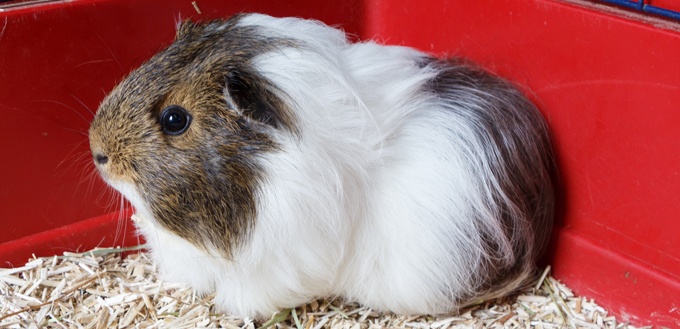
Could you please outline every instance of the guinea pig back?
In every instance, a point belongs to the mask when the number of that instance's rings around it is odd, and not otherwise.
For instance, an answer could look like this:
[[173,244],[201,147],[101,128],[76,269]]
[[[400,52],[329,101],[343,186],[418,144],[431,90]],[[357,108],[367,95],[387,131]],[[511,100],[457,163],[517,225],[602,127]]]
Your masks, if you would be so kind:
[[535,276],[535,261],[547,243],[553,221],[554,191],[551,179],[554,167],[547,125],[538,110],[511,83],[456,59],[438,59],[411,48],[348,42],[343,32],[314,21],[243,13],[229,19],[202,23],[182,22],[174,42],[128,76],[104,99],[88,131],[94,162],[103,179],[134,205],[136,223],[165,279],[187,283],[203,294],[215,293],[218,310],[245,316],[268,316],[277,311],[329,295],[347,298],[379,310],[408,314],[438,314],[456,311],[461,305],[513,292]]

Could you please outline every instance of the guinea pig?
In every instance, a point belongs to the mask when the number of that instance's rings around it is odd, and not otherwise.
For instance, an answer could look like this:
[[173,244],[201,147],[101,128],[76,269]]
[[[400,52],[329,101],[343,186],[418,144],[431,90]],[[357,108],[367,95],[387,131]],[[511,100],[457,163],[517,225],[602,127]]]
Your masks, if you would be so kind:
[[410,48],[366,42],[351,43],[343,32],[316,21],[244,13],[227,19],[198,23],[186,21],[179,26],[174,42],[121,81],[102,102],[88,132],[94,162],[103,179],[133,204],[137,224],[164,279],[187,283],[199,294],[215,294],[216,310],[249,317],[261,317],[326,296],[342,297],[378,310],[406,314],[439,314],[455,312],[463,305],[513,292],[536,275],[535,261],[549,238],[554,213],[553,158],[547,125],[538,110],[513,84],[459,59],[440,59]]

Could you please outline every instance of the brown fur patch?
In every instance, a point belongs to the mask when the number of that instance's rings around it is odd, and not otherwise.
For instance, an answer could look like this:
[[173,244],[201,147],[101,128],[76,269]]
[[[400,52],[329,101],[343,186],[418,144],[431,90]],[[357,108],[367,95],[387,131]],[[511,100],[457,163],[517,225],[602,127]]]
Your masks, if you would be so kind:
[[[295,132],[294,115],[277,95],[275,88],[251,66],[251,58],[278,47],[293,46],[290,42],[263,36],[257,28],[237,26],[240,15],[227,20],[196,24],[187,21],[181,25],[174,43],[133,72],[112,91],[103,102],[89,130],[93,155],[101,154],[109,157],[109,162],[99,168],[105,180],[127,182],[135,187],[160,225],[204,250],[215,249],[228,258],[236,245],[246,241],[255,222],[256,214],[255,198],[262,173],[258,165],[258,156],[278,148],[268,135],[277,128]],[[159,119],[160,113],[170,105],[182,106],[193,118],[185,133],[177,135],[163,133]]]

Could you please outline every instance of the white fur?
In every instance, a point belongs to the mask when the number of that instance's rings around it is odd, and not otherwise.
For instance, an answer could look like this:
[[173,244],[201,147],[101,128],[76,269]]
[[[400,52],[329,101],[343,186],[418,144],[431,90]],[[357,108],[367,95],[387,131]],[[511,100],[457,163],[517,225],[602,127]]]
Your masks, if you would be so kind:
[[295,306],[321,296],[338,295],[364,303],[378,310],[389,310],[401,313],[446,313],[456,308],[452,301],[473,293],[481,285],[470,275],[480,271],[481,261],[486,255],[476,225],[497,225],[494,218],[475,224],[475,214],[494,211],[486,200],[488,175],[484,175],[485,162],[470,157],[480,145],[472,136],[471,127],[451,113],[450,106],[423,92],[421,87],[438,73],[417,67],[414,61],[426,55],[408,48],[382,46],[372,43],[349,44],[342,32],[314,22],[296,19],[278,19],[261,15],[248,15],[239,24],[263,26],[269,33],[302,41],[302,47],[281,49],[256,57],[253,61],[256,68],[282,91],[281,96],[293,109],[299,134],[281,131],[273,136],[282,149],[259,159],[266,178],[257,195],[257,220],[251,240],[238,250],[233,260],[222,259],[217,253],[206,254],[156,224],[140,198],[131,186],[118,186],[138,211],[138,227],[150,245],[153,256],[167,279],[188,282],[201,293],[217,291],[216,304],[221,310],[248,316],[268,316],[281,309]]

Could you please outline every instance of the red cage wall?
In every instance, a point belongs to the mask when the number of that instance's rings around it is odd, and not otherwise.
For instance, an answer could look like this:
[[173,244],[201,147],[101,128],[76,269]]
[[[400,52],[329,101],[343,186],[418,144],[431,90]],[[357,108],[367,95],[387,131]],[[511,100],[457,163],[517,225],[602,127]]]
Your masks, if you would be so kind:
[[138,243],[124,211],[125,204],[104,187],[93,174],[86,135],[88,124],[100,100],[120,79],[171,40],[178,18],[202,19],[224,17],[241,11],[256,11],[278,16],[300,16],[338,25],[360,38],[415,47],[435,54],[465,56],[522,85],[550,122],[558,158],[562,194],[557,229],[546,262],[552,264],[556,276],[581,294],[592,297],[618,315],[635,323],[680,327],[680,228],[675,223],[680,216],[680,121],[680,24],[582,1],[531,0],[421,1],[356,0],[332,2],[304,1],[240,1],[196,0],[200,15],[189,0],[84,0],[56,1],[0,11],[0,193],[3,227],[0,231],[0,266],[21,265],[31,254],[48,255],[76,249]]

